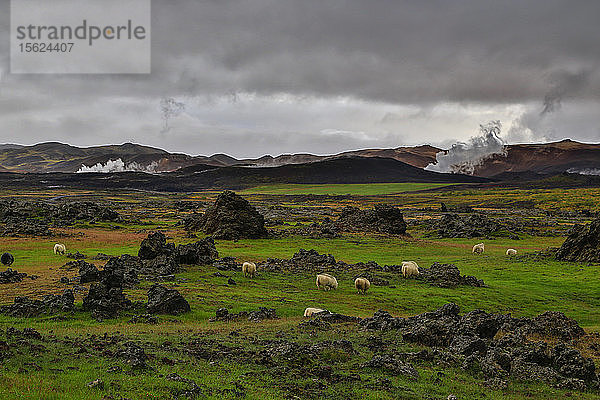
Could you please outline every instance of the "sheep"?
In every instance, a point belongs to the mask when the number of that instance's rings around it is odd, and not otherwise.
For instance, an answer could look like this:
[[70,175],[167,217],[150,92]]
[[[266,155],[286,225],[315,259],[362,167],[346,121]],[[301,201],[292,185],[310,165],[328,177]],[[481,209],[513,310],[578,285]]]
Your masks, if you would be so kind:
[[305,309],[304,313],[304,317],[311,317],[312,315],[326,311],[326,310],[321,309],[319,308],[315,308],[309,307]]
[[506,255],[509,256],[513,256],[517,254],[517,250],[510,248],[508,250],[507,248]]
[[404,278],[408,278],[412,276],[415,276],[420,275],[419,268],[416,262],[412,261],[405,261],[407,262],[402,262],[402,273]]
[[366,294],[366,293],[370,287],[370,283],[368,279],[367,278],[359,277],[360,278],[356,278],[354,283],[357,290],[359,294]]
[[325,274],[318,274],[316,278],[316,285],[319,290],[322,286],[324,290],[338,289],[338,283],[335,277],[332,276],[324,273]]
[[64,255],[66,251],[66,246],[63,244],[58,244],[58,243],[54,245],[54,250],[53,248],[54,254],[60,254]]
[[246,277],[254,278],[256,271],[257,268],[255,263],[249,262],[244,262],[242,266],[242,270],[244,274],[245,278]]
[[472,253],[475,254],[481,254],[484,252],[485,248],[484,243],[481,243],[474,246],[473,245]]

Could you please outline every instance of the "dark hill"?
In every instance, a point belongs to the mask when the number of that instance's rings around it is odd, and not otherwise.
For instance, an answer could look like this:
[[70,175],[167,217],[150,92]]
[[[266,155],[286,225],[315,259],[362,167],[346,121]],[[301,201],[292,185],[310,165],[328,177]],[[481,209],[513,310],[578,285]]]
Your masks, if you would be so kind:
[[133,189],[163,191],[191,191],[209,188],[226,188],[235,189],[274,183],[305,183],[310,184],[363,183],[418,182],[451,183],[487,183],[490,179],[454,174],[444,174],[428,171],[388,158],[345,157],[304,164],[286,165],[278,167],[218,167],[207,165],[194,165],[171,173],[149,174],[135,172],[68,174],[64,173],[26,174],[0,173],[0,183],[5,187],[40,187],[40,181],[45,186],[80,188]]

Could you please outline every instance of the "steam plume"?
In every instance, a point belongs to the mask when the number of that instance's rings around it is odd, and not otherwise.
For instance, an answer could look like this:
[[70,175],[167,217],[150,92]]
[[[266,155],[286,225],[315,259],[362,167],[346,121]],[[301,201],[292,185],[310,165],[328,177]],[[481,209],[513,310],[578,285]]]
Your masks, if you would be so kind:
[[160,103],[162,118],[164,122],[163,128],[160,133],[165,133],[170,130],[169,121],[170,119],[175,117],[182,113],[185,109],[185,104],[180,102],[175,101],[175,99],[171,98],[163,98]]
[[501,125],[500,121],[492,121],[484,125],[480,125],[480,135],[471,138],[467,143],[463,142],[456,143],[446,152],[441,152],[436,155],[437,162],[429,164],[425,169],[438,172],[445,172],[469,174],[474,174],[476,167],[481,164],[488,157],[495,154],[505,154],[505,141],[500,137],[501,129]]
[[84,165],[76,172],[79,173],[106,173],[129,172],[135,172],[158,173],[158,162],[155,161],[146,166],[144,166],[136,162],[125,164],[120,157],[119,159],[113,160],[109,159],[105,164],[99,163],[89,167]]

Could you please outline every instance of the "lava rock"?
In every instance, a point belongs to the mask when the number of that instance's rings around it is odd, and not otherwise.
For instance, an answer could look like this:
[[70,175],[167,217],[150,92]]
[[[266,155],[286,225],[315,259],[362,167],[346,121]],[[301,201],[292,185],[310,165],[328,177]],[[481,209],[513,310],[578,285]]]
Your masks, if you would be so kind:
[[401,210],[395,207],[384,204],[378,204],[372,209],[366,210],[362,210],[355,207],[345,207],[334,225],[340,230],[352,232],[359,231],[376,232],[390,234],[405,234],[407,226],[404,220]]
[[14,258],[11,253],[5,252],[0,257],[0,262],[4,265],[9,266],[13,264],[14,262]]
[[496,235],[501,231],[505,229],[500,223],[482,214],[475,214],[466,216],[462,216],[457,214],[445,214],[440,218],[432,222],[430,226],[431,231],[426,235],[441,238],[466,238],[487,237]]
[[94,264],[89,263],[82,260],[77,260],[75,266],[78,268],[79,272],[80,279],[79,283],[81,284],[93,282],[96,282],[100,280],[100,272]]
[[130,365],[133,370],[138,370],[147,369],[148,367],[147,363],[148,359],[147,355],[142,347],[133,342],[126,342],[123,349],[122,349],[116,353],[117,357],[125,359],[128,364]]
[[175,259],[178,263],[182,264],[201,265],[210,264],[218,258],[218,252],[215,247],[214,240],[210,237],[208,237],[196,242],[184,245],[177,246],[175,253]]
[[128,288],[134,288],[139,282],[137,271],[142,269],[141,265],[142,265],[138,257],[125,254],[118,257],[111,257],[105,265],[103,269],[106,271],[114,271],[123,278],[123,287]]
[[30,218],[21,219],[9,218],[3,228],[0,228],[0,236],[14,237],[31,236],[52,236],[53,234],[47,223],[41,220]]
[[109,207],[93,202],[85,201],[80,202],[70,202],[59,205],[54,211],[52,217],[58,220],[71,221],[81,220],[88,221],[94,221],[117,222],[121,220],[120,214]]
[[268,237],[268,232],[265,227],[264,216],[257,211],[255,207],[242,197],[230,191],[224,191],[206,211],[202,217],[200,223],[203,231],[217,239],[234,240],[245,238],[255,239]]
[[307,250],[301,249],[296,253],[294,254],[290,260],[294,264],[298,265],[313,266],[328,266],[335,265],[336,261],[334,257],[330,254],[319,254],[315,249]]
[[216,316],[209,319],[210,322],[221,321],[247,320],[256,322],[267,319],[278,319],[275,309],[261,307],[260,306],[258,310],[249,312],[243,311],[239,313],[235,314],[229,313],[228,309],[224,308],[220,308],[216,310]]
[[27,275],[26,273],[20,273],[17,271],[10,268],[7,268],[7,270],[3,272],[0,272],[0,284],[5,284],[21,282]]
[[10,305],[0,307],[0,313],[15,317],[32,317],[47,313],[64,312],[72,311],[74,308],[74,299],[73,291],[69,289],[65,289],[62,295],[47,295],[41,300],[36,300],[25,297],[19,297],[15,298],[14,303]]
[[86,257],[86,256],[78,251],[75,253],[67,253],[66,257],[68,258],[80,260],[78,259],[85,259]]
[[189,303],[185,299],[176,289],[169,289],[164,286],[155,283],[148,291],[148,297],[147,312],[153,314],[157,313],[162,314],[167,314],[176,315],[187,312],[191,310]]
[[441,264],[436,262],[431,265],[430,268],[419,268],[420,275],[416,276],[417,279],[425,281],[434,286],[446,288],[453,288],[461,285],[479,287],[485,287],[484,281],[471,276],[464,276],[460,275],[460,270],[453,264]]
[[165,235],[161,232],[155,232],[148,235],[146,239],[143,240],[138,251],[138,255],[141,260],[150,260],[154,259],[159,256],[164,255],[168,256],[172,255],[175,249],[174,244],[171,243],[167,244]]
[[223,257],[213,262],[212,265],[219,270],[224,271],[236,271],[240,270],[240,266],[236,263],[236,259],[233,257]]
[[100,281],[96,282],[91,285],[87,295],[83,299],[83,309],[91,311],[92,316],[98,320],[108,319],[117,317],[120,311],[131,307],[132,303],[125,296],[123,292],[124,275],[122,270],[116,267],[107,264],[100,273]]
[[594,220],[589,224],[584,226],[580,225],[573,226],[567,238],[556,254],[556,258],[563,261],[600,263],[600,218]]

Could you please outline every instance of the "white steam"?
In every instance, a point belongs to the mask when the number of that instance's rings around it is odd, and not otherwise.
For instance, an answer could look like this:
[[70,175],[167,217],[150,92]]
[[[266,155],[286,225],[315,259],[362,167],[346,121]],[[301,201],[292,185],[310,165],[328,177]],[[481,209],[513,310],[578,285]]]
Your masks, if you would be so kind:
[[500,121],[492,121],[484,125],[480,125],[480,136],[471,137],[467,143],[463,142],[456,143],[446,152],[437,153],[436,158],[436,163],[429,164],[425,169],[432,171],[448,173],[459,173],[473,175],[477,166],[481,165],[485,159],[495,154],[506,154],[505,145],[505,141],[500,137],[501,129],[501,125]]
[[119,159],[113,160],[109,159],[105,164],[100,163],[90,166],[83,165],[76,173],[105,173],[128,172],[158,173],[159,163],[155,161],[146,166],[144,166],[136,162],[132,162],[125,164],[120,157]]
[[185,104],[180,102],[175,101],[175,99],[171,98],[163,98],[160,102],[161,113],[164,124],[161,133],[167,133],[170,129],[169,123],[170,119],[175,117],[182,113],[185,109]]
[[600,176],[600,168],[586,168],[584,169],[572,168],[566,171],[569,173],[584,175],[591,175]]

